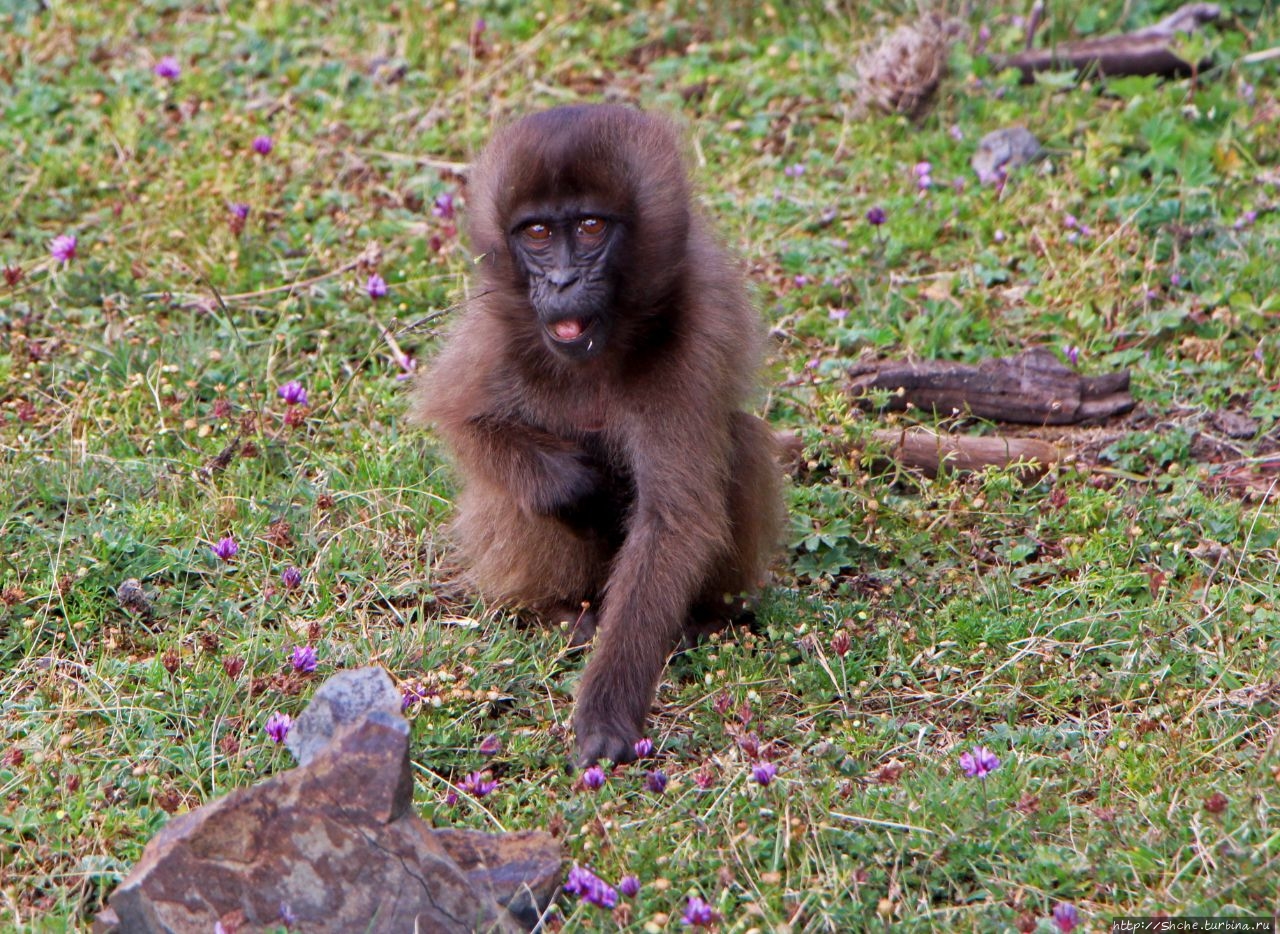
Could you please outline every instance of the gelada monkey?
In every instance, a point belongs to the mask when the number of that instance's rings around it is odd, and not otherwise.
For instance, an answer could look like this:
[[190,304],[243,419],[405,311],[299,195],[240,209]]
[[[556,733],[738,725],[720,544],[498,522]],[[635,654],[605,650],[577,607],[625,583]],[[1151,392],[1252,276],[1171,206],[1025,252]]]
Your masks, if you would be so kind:
[[564,106],[524,118],[498,133],[475,164],[468,185],[469,235],[477,260],[473,296],[415,389],[414,416],[435,427],[451,451],[463,483],[453,532],[476,585],[486,599],[529,607],[552,617],[581,616],[574,637],[596,640],[580,684],[573,719],[578,764],[631,761],[667,657],[686,632],[742,609],[733,599],[758,587],[779,533],[782,511],[775,441],[766,423],[742,410],[754,387],[762,341],[762,324],[746,297],[741,274],[717,243],[693,205],[677,132],[666,119],[619,105]]

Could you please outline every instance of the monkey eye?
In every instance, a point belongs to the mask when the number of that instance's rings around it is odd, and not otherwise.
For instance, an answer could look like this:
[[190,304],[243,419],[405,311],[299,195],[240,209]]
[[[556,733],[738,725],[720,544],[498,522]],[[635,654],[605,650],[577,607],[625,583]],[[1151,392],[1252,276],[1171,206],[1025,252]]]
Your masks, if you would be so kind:
[[532,223],[525,226],[521,231],[524,238],[535,246],[541,246],[550,240],[552,234],[550,228],[546,225],[539,223]]
[[604,234],[607,224],[605,220],[597,217],[585,217],[578,222],[577,229],[578,235],[589,239],[594,239],[598,238]]

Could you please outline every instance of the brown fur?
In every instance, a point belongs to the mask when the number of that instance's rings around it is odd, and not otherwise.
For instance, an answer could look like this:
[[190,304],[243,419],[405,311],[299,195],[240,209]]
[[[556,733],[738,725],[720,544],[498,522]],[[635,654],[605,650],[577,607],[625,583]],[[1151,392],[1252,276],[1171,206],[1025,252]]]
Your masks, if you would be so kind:
[[[523,120],[499,133],[474,168],[469,195],[470,238],[480,253],[475,294],[415,391],[414,417],[434,425],[453,453],[465,485],[457,503],[456,538],[480,591],[490,599],[549,612],[590,602],[598,618],[598,639],[582,680],[574,720],[578,762],[632,759],[667,656],[695,617],[726,610],[725,598],[758,588],[778,535],[782,512],[774,437],[763,421],[741,411],[754,385],[762,339],[759,319],[745,296],[741,277],[693,209],[676,134],[666,120],[619,106],[558,108]],[[598,357],[568,362],[545,347],[507,236],[516,211],[581,198],[602,199],[626,221],[624,257],[611,310],[613,331]],[[619,505],[616,530],[603,520],[574,526],[548,513],[571,493],[574,458],[587,455],[602,468],[606,486]]]

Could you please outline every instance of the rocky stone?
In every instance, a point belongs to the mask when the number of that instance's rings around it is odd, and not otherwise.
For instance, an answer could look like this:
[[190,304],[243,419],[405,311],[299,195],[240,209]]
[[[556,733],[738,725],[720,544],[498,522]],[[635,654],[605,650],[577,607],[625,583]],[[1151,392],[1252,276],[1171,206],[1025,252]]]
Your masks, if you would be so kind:
[[327,747],[340,728],[359,721],[375,711],[382,711],[400,720],[401,696],[388,674],[380,666],[343,671],[331,677],[317,689],[307,707],[290,730],[285,743],[302,767],[308,765],[317,753]]
[[[561,857],[559,846],[549,834],[540,832],[498,833],[432,829],[413,812],[407,723],[400,715],[398,693],[391,712],[373,674],[347,672],[332,692],[326,683],[298,722],[304,723],[316,709],[316,732],[302,738],[305,762],[254,787],[238,790],[197,810],[175,817],[148,844],[139,862],[112,895],[93,927],[96,932],[210,933],[219,922],[227,932],[279,931],[282,925],[309,932],[381,931],[400,932],[522,931],[531,928],[559,884]],[[384,671],[373,670],[395,691]]]

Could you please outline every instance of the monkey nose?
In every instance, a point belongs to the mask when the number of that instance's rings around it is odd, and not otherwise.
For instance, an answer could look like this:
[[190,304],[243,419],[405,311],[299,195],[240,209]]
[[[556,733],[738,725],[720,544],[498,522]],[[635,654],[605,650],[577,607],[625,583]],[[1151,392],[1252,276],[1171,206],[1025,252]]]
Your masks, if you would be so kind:
[[578,274],[572,270],[552,270],[547,277],[548,281],[558,290],[563,291],[575,284],[580,278]]

